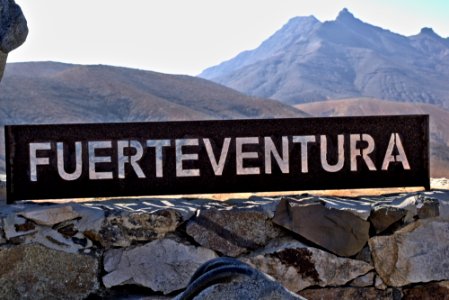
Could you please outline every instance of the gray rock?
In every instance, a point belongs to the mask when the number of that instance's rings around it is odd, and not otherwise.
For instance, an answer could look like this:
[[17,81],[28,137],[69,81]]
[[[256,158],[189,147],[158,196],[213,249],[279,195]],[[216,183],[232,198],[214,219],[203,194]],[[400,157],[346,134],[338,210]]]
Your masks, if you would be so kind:
[[369,242],[375,268],[377,272],[385,283],[389,286],[399,287],[413,283],[425,282],[443,280],[449,278],[449,241],[448,237],[449,227],[449,222],[435,219],[429,219],[419,220],[406,226],[389,236],[379,236],[371,238]]
[[322,202],[304,202],[291,199],[282,199],[277,209],[273,222],[286,228],[302,236],[312,242],[340,256],[352,256],[360,252],[368,240],[370,223],[345,210],[339,210],[332,208],[326,208]]
[[418,218],[422,219],[436,217],[440,216],[439,211],[439,201],[435,199],[429,198],[424,198],[422,202],[418,207]]
[[362,261],[351,259],[338,257],[330,253],[312,247],[308,247],[301,243],[293,240],[281,239],[271,243],[264,249],[241,258],[241,260],[253,266],[259,270],[273,277],[291,291],[296,292],[311,286],[336,286],[343,285],[352,280],[367,273],[373,269],[371,265]]
[[425,199],[434,200],[438,201],[438,218],[444,220],[449,220],[449,191],[447,190],[437,190],[439,191],[435,191],[423,192],[422,195]]
[[388,288],[386,284],[383,281],[379,275],[375,275],[374,284],[375,288],[381,290],[386,290]]
[[218,256],[212,251],[205,248],[185,245],[169,239],[164,239],[151,242],[142,246],[121,250],[112,249],[106,252],[104,262],[105,270],[109,273],[102,278],[105,287],[109,288],[115,286],[127,284],[134,284],[146,287],[158,292],[162,292],[166,294],[186,287],[191,277],[200,265]]
[[372,261],[371,254],[369,247],[370,246],[365,246],[355,257],[355,259],[359,260],[364,261],[372,265]]
[[19,215],[40,225],[50,226],[80,217],[80,215],[75,211],[73,209],[70,205],[54,205],[56,206],[51,206],[40,208],[33,208],[19,213]]
[[52,250],[39,245],[21,245],[9,248],[0,248],[0,292],[0,299],[83,299],[100,288],[97,280],[99,263],[97,258],[85,255],[73,254]]
[[380,233],[387,229],[393,224],[399,221],[407,215],[407,210],[399,208],[386,206],[379,206],[373,210],[369,219],[374,228],[376,233]]
[[350,286],[355,287],[369,287],[373,286],[375,276],[375,272],[370,272],[357,278],[350,282]]
[[384,291],[373,288],[338,287],[333,288],[308,289],[298,293],[309,300],[336,299],[352,299],[375,300],[394,300],[401,299],[401,294],[399,290],[391,289],[391,288]]
[[212,208],[200,210],[198,215],[187,224],[186,232],[191,236],[201,245],[219,252],[225,255],[235,257],[250,250],[265,246],[271,239],[279,236],[282,232],[270,221],[270,212],[265,209],[263,205],[249,205],[242,203],[233,207]]
[[18,47],[24,42],[26,38],[28,33],[28,29],[26,20],[24,16],[20,7],[12,0],[0,0],[0,51],[6,54]]
[[340,210],[349,212],[362,219],[366,221],[369,217],[371,213],[373,202],[366,199],[357,198],[357,199],[350,198],[328,197],[311,197],[311,199],[315,199],[315,202],[320,201],[324,203],[327,208],[332,208]]

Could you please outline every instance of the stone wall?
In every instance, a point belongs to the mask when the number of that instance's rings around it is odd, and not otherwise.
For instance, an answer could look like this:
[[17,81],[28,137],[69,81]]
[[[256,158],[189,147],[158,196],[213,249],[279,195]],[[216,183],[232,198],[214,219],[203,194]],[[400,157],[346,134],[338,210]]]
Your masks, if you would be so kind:
[[[188,284],[190,279],[199,266],[214,258],[222,256],[234,257],[271,276],[289,290],[308,299],[447,299],[449,292],[449,190],[434,191],[371,197],[344,198],[303,195],[275,197],[253,197],[223,202],[200,199],[121,199],[92,202],[38,203],[28,202],[1,206],[0,267],[0,299],[49,299],[120,298],[144,296],[148,299],[170,299],[179,294]],[[217,289],[208,289],[198,295],[197,299],[212,299],[225,289],[221,287]],[[253,289],[260,290],[256,283],[246,283],[247,288],[232,285],[235,296]]]

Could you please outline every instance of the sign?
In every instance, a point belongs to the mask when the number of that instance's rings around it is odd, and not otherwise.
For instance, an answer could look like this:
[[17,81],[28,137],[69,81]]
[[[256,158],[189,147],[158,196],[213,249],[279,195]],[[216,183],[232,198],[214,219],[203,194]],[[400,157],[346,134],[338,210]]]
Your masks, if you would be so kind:
[[14,200],[63,198],[212,193],[307,190],[312,189],[330,189],[422,186],[429,188],[429,158],[428,151],[429,120],[427,115],[409,116],[353,117],[284,119],[205,121],[51,125],[30,125],[6,126],[5,130],[7,150],[7,201],[11,204]]

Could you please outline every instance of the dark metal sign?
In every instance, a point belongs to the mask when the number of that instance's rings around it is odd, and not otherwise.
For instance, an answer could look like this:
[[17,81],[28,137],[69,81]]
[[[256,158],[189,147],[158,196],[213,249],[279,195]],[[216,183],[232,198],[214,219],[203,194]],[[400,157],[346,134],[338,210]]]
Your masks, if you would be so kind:
[[291,191],[296,190],[422,186],[429,188],[429,160],[428,151],[429,120],[427,115],[409,116],[355,117],[286,119],[130,123],[102,124],[34,125],[5,126],[7,150],[7,199],[9,204],[16,200],[91,197],[210,193],[273,191]]

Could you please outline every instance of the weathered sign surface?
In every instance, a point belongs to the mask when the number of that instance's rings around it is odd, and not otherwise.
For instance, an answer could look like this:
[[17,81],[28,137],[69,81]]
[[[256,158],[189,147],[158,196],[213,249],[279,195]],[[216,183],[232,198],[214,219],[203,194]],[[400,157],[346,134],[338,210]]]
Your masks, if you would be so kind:
[[8,202],[31,199],[179,194],[272,191],[288,191],[309,189],[364,188],[415,186],[429,188],[428,115],[409,116],[355,117],[288,119],[166,122],[98,124],[36,125],[5,126],[6,137]]

